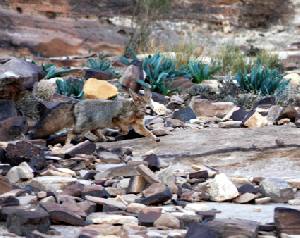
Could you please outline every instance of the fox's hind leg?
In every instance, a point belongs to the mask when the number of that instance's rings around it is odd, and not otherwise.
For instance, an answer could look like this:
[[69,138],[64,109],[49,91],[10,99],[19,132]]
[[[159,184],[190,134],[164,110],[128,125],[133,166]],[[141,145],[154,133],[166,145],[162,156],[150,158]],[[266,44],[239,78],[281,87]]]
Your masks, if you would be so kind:
[[106,139],[104,135],[103,134],[100,129],[96,129],[91,131],[94,135],[96,135],[99,141],[105,141]]
[[146,137],[149,137],[153,139],[154,141],[159,142],[160,140],[160,139],[156,137],[153,133],[146,128],[145,129],[144,122],[142,119],[140,120],[135,121],[135,122],[132,126],[136,133],[143,135]]

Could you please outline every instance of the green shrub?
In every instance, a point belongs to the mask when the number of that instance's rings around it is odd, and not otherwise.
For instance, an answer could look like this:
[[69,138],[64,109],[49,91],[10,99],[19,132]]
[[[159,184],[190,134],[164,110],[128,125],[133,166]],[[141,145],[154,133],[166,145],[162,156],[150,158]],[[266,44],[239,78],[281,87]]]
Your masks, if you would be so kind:
[[222,72],[224,73],[228,73],[235,74],[241,70],[244,70],[247,66],[247,59],[240,49],[238,47],[231,45],[227,45],[220,49],[220,50],[216,57],[222,68]]
[[118,77],[119,75],[113,67],[110,61],[106,59],[102,56],[98,56],[97,58],[91,58],[87,60],[86,66],[91,69],[108,73],[110,73],[114,76],[112,77]]
[[247,92],[251,92],[255,94],[264,95],[273,95],[276,91],[280,91],[285,89],[289,82],[283,78],[283,77],[277,69],[271,69],[259,63],[257,63],[251,68],[250,73],[247,70],[241,71],[237,74],[236,79],[241,89]]
[[56,80],[57,88],[57,93],[66,96],[70,97],[79,98],[77,99],[83,98],[84,94],[83,88],[84,86],[84,80],[79,79],[75,78],[65,79],[67,80],[60,79]]
[[275,54],[271,53],[266,50],[262,50],[257,54],[256,58],[256,62],[261,64],[269,68],[273,69],[277,69],[280,71],[282,71],[283,67],[282,63],[281,63],[277,54]]
[[221,67],[218,64],[214,63],[210,65],[209,64],[205,64],[199,61],[194,60],[190,60],[188,66],[189,71],[191,75],[192,79],[194,83],[200,83],[204,80],[206,80],[211,79],[213,75],[219,71],[220,71]]

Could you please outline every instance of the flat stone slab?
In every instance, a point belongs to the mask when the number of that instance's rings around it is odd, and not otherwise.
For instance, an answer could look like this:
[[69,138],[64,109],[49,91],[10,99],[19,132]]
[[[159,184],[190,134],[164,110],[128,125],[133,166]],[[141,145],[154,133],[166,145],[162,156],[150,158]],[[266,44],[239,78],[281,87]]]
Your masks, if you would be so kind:
[[163,160],[170,162],[186,164],[205,164],[215,168],[228,175],[243,176],[259,176],[270,177],[293,178],[299,178],[300,166],[300,129],[293,126],[267,126],[269,127],[251,129],[245,128],[234,128],[226,129],[222,128],[190,129],[180,129],[176,130],[169,135],[161,137],[161,142],[157,143],[153,142],[146,138],[113,142],[98,143],[102,146],[111,148],[123,146],[133,147],[134,155],[139,156],[151,152],[155,153]]

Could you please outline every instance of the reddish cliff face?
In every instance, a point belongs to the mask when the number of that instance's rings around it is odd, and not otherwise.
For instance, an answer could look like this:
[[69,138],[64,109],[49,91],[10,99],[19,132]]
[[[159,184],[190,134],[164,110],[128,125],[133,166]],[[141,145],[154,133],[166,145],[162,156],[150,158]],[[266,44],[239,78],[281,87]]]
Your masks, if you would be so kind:
[[[6,48],[5,54],[17,50],[22,54],[31,54],[46,56],[45,57],[85,54],[91,52],[107,50],[109,52],[118,54],[122,52],[123,47],[127,40],[130,30],[124,25],[115,23],[111,18],[118,17],[122,20],[130,15],[132,7],[132,0],[105,0],[99,1],[87,0],[85,1],[75,0],[3,0],[0,3],[0,45],[3,53]],[[225,27],[229,26],[234,29],[265,27],[274,24],[288,24],[293,15],[294,6],[290,1],[274,0],[181,0],[177,0],[172,2],[172,8],[169,13],[164,15],[164,20],[174,22],[183,22],[187,23],[191,22],[204,27],[207,32],[212,31],[222,31]]]

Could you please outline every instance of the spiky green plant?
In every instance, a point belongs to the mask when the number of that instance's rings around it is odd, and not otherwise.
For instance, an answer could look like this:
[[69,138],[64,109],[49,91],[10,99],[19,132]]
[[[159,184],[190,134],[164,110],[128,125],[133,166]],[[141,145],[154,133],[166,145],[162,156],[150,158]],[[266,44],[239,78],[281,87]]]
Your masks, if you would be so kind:
[[212,63],[211,65],[203,63],[199,61],[194,60],[190,60],[188,66],[189,71],[191,75],[192,79],[194,83],[200,83],[204,80],[206,80],[211,79],[213,75],[219,71],[220,71],[221,67],[216,63]]
[[162,55],[158,53],[144,59],[143,64],[143,68],[146,74],[146,83],[147,83],[151,86],[151,90],[154,91],[161,93],[165,95],[169,94],[171,91],[168,87],[168,83],[173,79],[178,76],[181,76],[187,73],[184,70],[180,71],[181,70],[176,70],[176,65],[175,61]]
[[106,59],[102,56],[98,56],[97,58],[91,58],[87,60],[86,66],[91,69],[95,70],[109,73],[113,75],[113,77],[119,77],[119,73],[115,70],[110,61]]
[[281,91],[285,89],[289,82],[283,78],[282,74],[276,69],[271,69],[259,63],[257,63],[251,68],[250,72],[246,70],[241,71],[237,74],[236,79],[241,89],[247,92],[251,92],[255,94],[264,95],[272,95],[276,92]]
[[60,79],[56,80],[57,88],[57,93],[65,96],[77,98],[78,99],[83,98],[84,94],[83,88],[84,86],[84,80],[79,79],[75,78],[70,78],[70,79],[63,80],[65,79]]
[[284,70],[283,69],[283,65],[282,62],[280,62],[279,56],[276,54],[270,52],[266,50],[261,50],[257,55],[255,60],[256,62],[261,64],[269,68],[273,69],[277,69],[280,71]]
[[47,65],[42,65],[43,69],[43,70],[46,74],[45,78],[48,79],[57,77],[61,77],[71,72],[72,70],[68,68],[64,67],[60,68],[58,68],[53,64],[45,64]]

